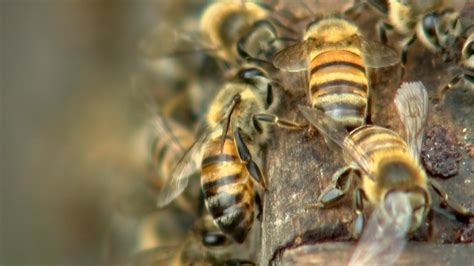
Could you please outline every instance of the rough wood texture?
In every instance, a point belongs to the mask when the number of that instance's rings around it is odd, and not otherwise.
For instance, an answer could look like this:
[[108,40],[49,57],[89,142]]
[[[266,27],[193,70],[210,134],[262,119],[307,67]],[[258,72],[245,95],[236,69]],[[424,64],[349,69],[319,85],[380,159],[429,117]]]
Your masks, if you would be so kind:
[[[269,191],[265,196],[262,230],[262,238],[259,264],[292,264],[307,265],[311,262],[317,262],[321,265],[339,265],[344,264],[352,250],[351,239],[354,215],[351,200],[338,207],[326,210],[314,209],[305,210],[304,205],[316,201],[322,189],[330,183],[331,176],[342,164],[341,158],[326,146],[318,132],[310,139],[305,138],[305,132],[290,131],[276,128],[274,142],[269,147],[266,159],[266,171]],[[458,138],[457,148],[462,155],[458,174],[446,180],[437,179],[451,196],[469,208],[474,208],[474,164],[473,155],[469,153],[474,142],[474,92],[459,87],[449,92],[443,104],[436,104],[437,91],[449,81],[455,67],[455,63],[445,63],[422,47],[418,42],[409,51],[409,63],[404,81],[421,80],[429,91],[430,103],[430,111],[427,126],[440,124]],[[444,243],[460,243],[461,235],[470,236],[466,242],[472,242],[472,227],[437,213],[434,217],[434,230],[430,244],[423,242],[410,242],[400,260],[400,265],[424,264],[439,265],[465,265],[474,260],[474,245],[448,245]],[[376,71],[371,77],[373,88],[373,123],[394,129],[401,134],[400,125],[392,100],[399,85],[399,66]],[[288,89],[288,99],[281,113],[282,117],[304,121],[297,111],[296,104],[307,104],[304,88],[292,87]],[[373,18],[360,21],[370,36],[376,36],[372,26],[376,24]],[[427,232],[426,225],[415,234],[414,240],[424,241]],[[433,206],[439,206],[439,200],[433,191]],[[294,250],[288,250],[300,246],[305,246]],[[468,19],[472,24],[472,16]],[[388,37],[395,38],[396,34]],[[325,242],[344,241],[333,243]]]
[[[413,242],[409,244],[404,251],[395,265],[399,266],[406,265],[430,265],[434,266],[441,265],[445,266],[452,265],[472,265],[473,257],[472,252],[474,249],[474,244],[460,245],[447,244],[443,245]],[[317,245],[308,246],[304,246],[285,252],[285,255],[281,262],[282,265],[296,265],[300,266],[307,265],[325,265],[329,266],[344,265],[348,263],[353,250],[353,245],[350,243],[325,243]]]

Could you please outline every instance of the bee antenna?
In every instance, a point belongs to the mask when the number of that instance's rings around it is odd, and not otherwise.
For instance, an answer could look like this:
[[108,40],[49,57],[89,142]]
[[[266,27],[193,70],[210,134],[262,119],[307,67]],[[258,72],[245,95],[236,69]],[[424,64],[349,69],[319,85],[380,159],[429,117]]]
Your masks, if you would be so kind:
[[302,1],[300,2],[303,7],[304,8],[308,11],[313,18],[316,17],[317,17],[317,15],[310,7],[306,2],[307,1]]
[[226,116],[226,121],[224,129],[222,133],[221,141],[220,146],[220,150],[222,154],[223,150],[223,149],[225,141],[230,124],[231,117],[233,112],[238,104],[239,104],[241,100],[241,95],[239,94],[237,94],[233,97],[231,105],[229,108],[228,114]]

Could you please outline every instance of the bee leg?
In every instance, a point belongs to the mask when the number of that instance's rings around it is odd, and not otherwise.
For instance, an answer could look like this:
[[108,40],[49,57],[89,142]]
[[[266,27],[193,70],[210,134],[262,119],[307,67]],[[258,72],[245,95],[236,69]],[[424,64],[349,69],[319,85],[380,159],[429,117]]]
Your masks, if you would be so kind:
[[464,74],[462,73],[457,75],[453,78],[451,80],[447,85],[440,90],[439,95],[439,101],[442,102],[443,102],[446,94],[452,87],[461,81],[464,76]]
[[405,43],[402,49],[400,57],[401,59],[401,75],[400,80],[403,80],[407,62],[408,52],[408,51],[411,46],[416,40],[416,34],[413,34],[412,36],[408,38],[408,39]]
[[277,126],[292,129],[301,129],[306,128],[309,126],[307,125],[303,125],[292,121],[280,119],[278,116],[271,114],[256,114],[252,116],[252,119],[255,126],[258,122],[265,122],[277,125]]
[[382,20],[380,20],[377,24],[376,26],[377,32],[380,42],[385,45],[388,43],[388,39],[386,33],[387,30],[393,30],[393,26]]
[[426,241],[430,241],[433,236],[434,230],[433,222],[434,218],[434,211],[431,209],[430,209],[427,216],[428,229]]
[[253,179],[258,184],[266,191],[266,183],[262,172],[258,165],[252,160],[251,154],[241,135],[240,128],[237,127],[234,131],[234,136],[237,150],[241,161],[246,164],[246,168],[248,172]]
[[442,186],[436,181],[430,178],[429,182],[432,187],[437,194],[441,197],[442,203],[446,204],[456,216],[456,218],[462,221],[464,221],[468,220],[473,217],[474,217],[474,212],[470,211],[454,200],[449,198],[449,196]]
[[358,188],[357,189],[354,194],[354,202],[356,214],[357,215],[356,220],[354,224],[354,236],[356,239],[359,238],[360,234],[361,234],[366,222],[363,214],[364,204],[364,199],[367,199],[365,194],[362,189]]
[[349,191],[352,183],[353,177],[354,172],[352,168],[346,166],[340,169],[336,172],[333,175],[331,184],[323,190],[316,203],[306,205],[305,208],[326,208],[334,206],[340,203],[345,197]]

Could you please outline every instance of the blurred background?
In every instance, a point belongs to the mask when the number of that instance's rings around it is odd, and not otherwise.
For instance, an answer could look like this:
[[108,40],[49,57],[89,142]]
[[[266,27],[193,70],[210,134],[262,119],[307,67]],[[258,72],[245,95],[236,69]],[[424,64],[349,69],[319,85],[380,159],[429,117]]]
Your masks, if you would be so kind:
[[158,19],[169,19],[170,14],[176,15],[183,11],[180,1],[138,0],[119,1],[113,0],[0,0],[1,23],[1,141],[1,242],[0,265],[101,265],[107,251],[107,240],[112,211],[135,177],[134,158],[129,153],[130,149],[129,137],[134,122],[129,110],[129,100],[132,76],[140,66],[138,47],[139,41],[159,23]]

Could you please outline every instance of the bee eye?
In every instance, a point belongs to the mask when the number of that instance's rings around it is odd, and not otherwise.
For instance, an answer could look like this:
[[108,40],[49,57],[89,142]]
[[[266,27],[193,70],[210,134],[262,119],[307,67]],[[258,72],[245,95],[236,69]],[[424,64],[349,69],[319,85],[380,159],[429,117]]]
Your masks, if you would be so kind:
[[208,246],[219,246],[224,244],[226,240],[226,239],[225,235],[219,233],[203,232],[202,235],[202,241],[203,245]]
[[471,41],[468,45],[468,47],[467,52],[469,58],[471,56],[474,55],[474,41]]
[[244,79],[251,79],[257,77],[265,77],[266,75],[260,70],[256,68],[246,68],[241,70],[240,70],[237,75],[239,78]]
[[436,34],[435,25],[436,27],[436,21],[437,19],[436,14],[432,13],[432,14],[425,16],[423,20],[423,28],[426,34],[430,36],[435,36]]

